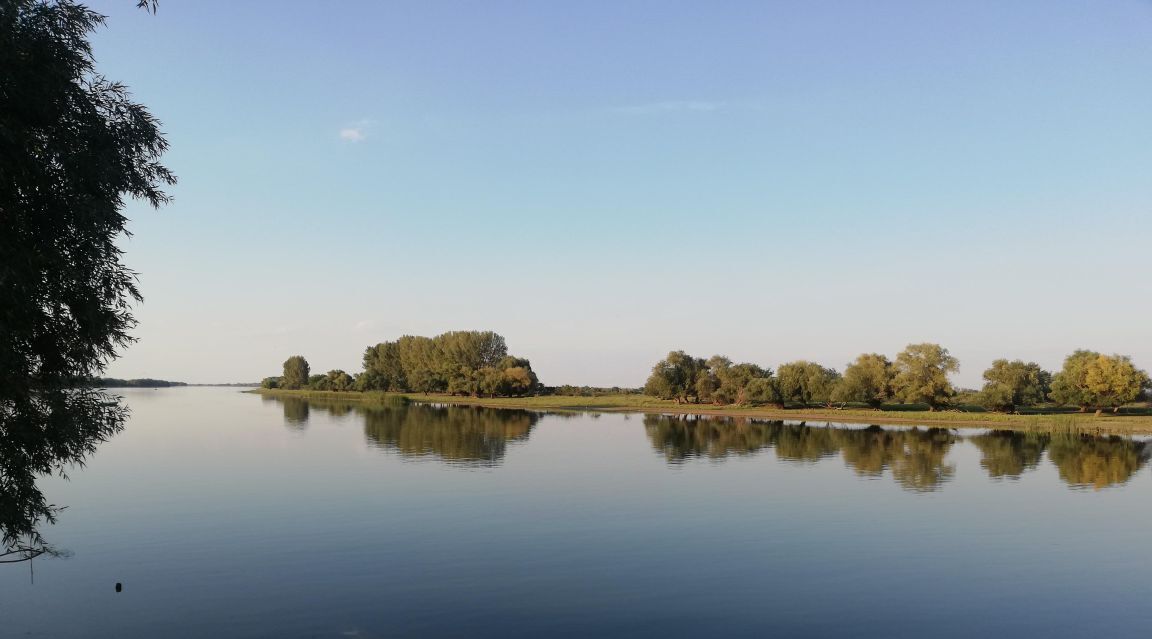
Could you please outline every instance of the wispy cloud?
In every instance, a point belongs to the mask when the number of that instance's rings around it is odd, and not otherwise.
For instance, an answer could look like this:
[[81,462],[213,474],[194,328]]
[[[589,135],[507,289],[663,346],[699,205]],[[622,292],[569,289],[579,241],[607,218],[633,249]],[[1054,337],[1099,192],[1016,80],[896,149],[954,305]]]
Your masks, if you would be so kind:
[[719,101],[687,100],[673,100],[623,106],[612,109],[613,112],[631,115],[640,115],[678,112],[712,112],[722,110],[727,106],[727,102]]
[[353,128],[344,128],[339,131],[339,136],[341,140],[352,142],[359,142],[365,139],[365,134],[360,128]]
[[357,143],[363,141],[368,138],[371,131],[376,126],[376,121],[369,119],[362,119],[351,123],[341,128],[337,134],[340,140],[352,143]]

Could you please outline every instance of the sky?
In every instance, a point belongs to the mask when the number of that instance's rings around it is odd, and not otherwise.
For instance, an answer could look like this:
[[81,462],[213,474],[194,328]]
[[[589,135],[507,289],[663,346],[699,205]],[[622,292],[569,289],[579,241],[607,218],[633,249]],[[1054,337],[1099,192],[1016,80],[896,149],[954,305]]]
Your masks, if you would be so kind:
[[1148,242],[1152,233],[1152,0],[653,2],[259,2],[162,0],[155,16],[134,8],[135,0],[100,0],[89,5],[109,18],[93,40],[100,72],[123,83],[160,119],[171,147],[163,160],[180,178],[161,210],[132,202],[124,259],[139,275],[145,302],[136,308],[138,341],[107,369],[110,376],[164,378],[198,383],[253,381],[279,373],[284,358],[302,353],[316,370],[360,371],[364,347],[407,334],[432,335],[448,330],[493,329],[550,384],[641,385],[654,362],[675,349],[767,365],[807,358],[840,369],[863,351],[894,355],[910,342],[939,342],[961,361],[955,383],[976,388],[991,360],[1023,358],[1053,369],[1076,347],[1127,354],[1152,369]]

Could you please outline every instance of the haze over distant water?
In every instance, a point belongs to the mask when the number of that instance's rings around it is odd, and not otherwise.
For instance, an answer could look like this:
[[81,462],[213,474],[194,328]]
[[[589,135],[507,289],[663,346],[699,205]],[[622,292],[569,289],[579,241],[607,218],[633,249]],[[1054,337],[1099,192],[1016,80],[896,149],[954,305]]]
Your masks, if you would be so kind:
[[912,2],[636,3],[523,4],[342,3],[338,9],[311,2],[164,2],[155,17],[122,0],[99,0],[110,26],[94,42],[101,71],[124,82],[163,121],[172,147],[165,160],[180,177],[173,204],[157,214],[134,204],[125,261],[141,273],[140,340],[106,374],[199,382],[260,379],[295,352],[306,355],[316,371],[358,368],[363,346],[399,336],[476,328],[500,331],[547,383],[639,385],[654,361],[673,348],[769,365],[804,357],[840,368],[861,351],[894,354],[909,342],[939,341],[961,360],[960,386],[975,386],[992,358],[1024,358],[1053,369],[1075,347],[1130,354],[1144,369],[1152,366],[1147,320],[1152,302],[1144,293],[1152,215],[1152,118],[1152,4],[1141,1]]

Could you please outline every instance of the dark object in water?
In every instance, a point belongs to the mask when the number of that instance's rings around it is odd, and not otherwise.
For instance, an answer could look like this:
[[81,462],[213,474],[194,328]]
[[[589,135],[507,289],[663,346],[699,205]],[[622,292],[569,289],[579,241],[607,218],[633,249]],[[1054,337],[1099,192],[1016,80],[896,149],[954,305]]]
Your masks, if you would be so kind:
[[118,581],[115,585],[115,592],[120,593],[122,590],[122,584]]

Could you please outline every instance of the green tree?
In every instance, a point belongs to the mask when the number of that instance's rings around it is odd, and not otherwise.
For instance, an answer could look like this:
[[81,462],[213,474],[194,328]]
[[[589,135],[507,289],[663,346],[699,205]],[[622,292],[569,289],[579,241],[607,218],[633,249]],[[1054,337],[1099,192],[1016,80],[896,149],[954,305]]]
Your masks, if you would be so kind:
[[1128,357],[1119,355],[1106,356],[1102,355],[1089,364],[1085,380],[1087,392],[1092,404],[1097,407],[1098,412],[1103,408],[1111,408],[1116,412],[1122,405],[1137,400],[1149,385],[1149,375],[1144,371],[1136,368]]
[[444,377],[448,378],[453,376],[467,378],[474,372],[486,367],[496,367],[503,358],[508,355],[505,338],[491,331],[452,331],[444,333],[433,338],[435,349],[434,358],[438,368],[444,372]]
[[684,351],[674,351],[655,365],[645,387],[645,393],[663,399],[673,399],[678,403],[687,403],[691,397],[699,401],[696,385],[698,376],[707,369],[704,360],[687,355]]
[[[709,374],[716,378],[716,386],[712,394],[713,402],[721,405],[730,404],[742,404],[754,401],[762,403],[777,403],[776,391],[767,395],[762,392],[757,395],[758,399],[754,400],[749,398],[748,389],[752,381],[758,379],[772,379],[772,371],[750,363],[740,363],[734,364],[725,356],[713,356],[708,362]],[[764,391],[762,384],[757,390]]]
[[309,384],[310,388],[316,390],[341,392],[353,390],[355,385],[354,378],[342,370],[337,369],[328,371],[325,375],[319,375],[311,376]]
[[397,339],[397,349],[408,387],[410,391],[427,393],[446,390],[447,382],[438,373],[438,356],[435,342],[427,337],[406,335]]
[[858,356],[855,361],[847,366],[842,378],[833,390],[832,399],[839,402],[862,402],[877,409],[893,397],[892,384],[895,373],[891,362],[881,354],[871,353]]
[[1149,385],[1149,378],[1146,372],[1136,368],[1128,357],[1119,355],[1108,356],[1093,351],[1077,350],[1066,358],[1062,370],[1053,377],[1050,397],[1060,405],[1077,405],[1081,411],[1094,406],[1098,412],[1105,408],[1119,409],[1121,405],[1137,400]]
[[267,377],[262,380],[261,384],[261,388],[268,389],[273,389],[280,388],[281,384],[282,378],[278,377]]
[[714,394],[719,385],[717,377],[709,370],[704,370],[698,377],[695,386],[696,395],[700,402],[713,403],[715,400]]
[[366,348],[363,358],[364,373],[359,377],[363,378],[359,385],[361,390],[401,391],[409,389],[400,356],[400,350],[398,342],[384,342]]
[[755,377],[748,380],[741,392],[739,404],[760,405],[769,404],[784,408],[784,402],[776,379],[769,377]]
[[141,199],[156,208],[169,200],[161,189],[176,179],[158,160],[167,147],[156,120],[143,105],[133,102],[125,86],[98,74],[88,37],[105,22],[101,15],[71,1],[7,0],[0,2],[0,436],[6,450],[0,456],[1,501],[21,506],[0,521],[3,546],[29,557],[47,550],[35,529],[38,522],[51,521],[56,511],[35,487],[35,476],[61,471],[64,463],[76,462],[121,428],[127,413],[114,397],[87,385],[132,339],[128,333],[136,324],[129,309],[141,299],[134,273],[123,264],[119,241],[128,235],[123,208],[127,198]]
[[530,367],[515,366],[503,370],[502,373],[504,380],[504,394],[512,396],[524,396],[532,393],[538,388],[539,384],[535,374]]
[[1033,406],[1046,400],[1051,375],[1037,364],[1032,362],[1026,363],[1021,360],[1009,361],[1005,359],[998,359],[993,362],[992,366],[983,373],[985,383],[979,395],[979,400],[983,406],[995,411],[1010,412],[1021,406]]
[[296,355],[287,359],[283,365],[283,373],[281,379],[281,387],[286,389],[295,390],[303,388],[309,385],[310,377],[309,375],[310,371],[308,361],[302,356]]
[[1100,357],[1100,353],[1092,351],[1079,349],[1067,356],[1064,361],[1062,370],[1053,376],[1050,393],[1050,399],[1059,405],[1076,406],[1083,412],[1092,403],[1088,393],[1086,378],[1089,365]]
[[930,410],[934,411],[945,404],[954,393],[954,389],[948,379],[948,375],[959,370],[959,361],[950,355],[947,350],[939,345],[930,343],[911,344],[898,355],[894,368],[895,374],[893,385],[897,396],[907,403],[927,404]]
[[364,390],[410,391],[427,393],[436,392],[474,396],[502,396],[531,394],[539,389],[539,381],[528,360],[508,354],[505,339],[492,331],[452,331],[431,338],[407,335],[393,342],[384,342],[367,348],[363,357],[364,371],[357,379],[357,389]]
[[520,396],[534,393],[539,389],[540,383],[536,374],[532,369],[529,359],[507,355],[501,359],[496,368],[500,370],[504,379],[503,386],[503,395]]
[[832,392],[840,377],[834,369],[826,368],[815,363],[802,360],[781,365],[775,374],[782,401],[798,403],[804,406],[812,404],[828,404],[831,400]]

